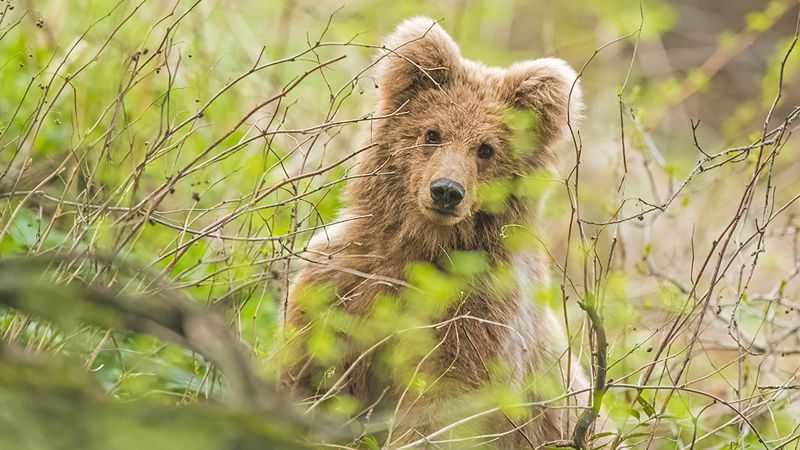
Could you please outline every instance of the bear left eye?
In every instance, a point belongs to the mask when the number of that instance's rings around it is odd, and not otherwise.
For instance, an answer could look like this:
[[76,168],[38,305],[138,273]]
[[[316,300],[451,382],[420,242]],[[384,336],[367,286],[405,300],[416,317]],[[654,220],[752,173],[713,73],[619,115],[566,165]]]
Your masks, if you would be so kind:
[[494,148],[490,145],[485,143],[480,145],[477,151],[478,157],[482,159],[487,159],[491,158],[494,154]]
[[441,144],[441,136],[439,132],[440,131],[434,130],[432,129],[427,131],[425,136],[426,142],[426,144],[430,144],[437,145]]

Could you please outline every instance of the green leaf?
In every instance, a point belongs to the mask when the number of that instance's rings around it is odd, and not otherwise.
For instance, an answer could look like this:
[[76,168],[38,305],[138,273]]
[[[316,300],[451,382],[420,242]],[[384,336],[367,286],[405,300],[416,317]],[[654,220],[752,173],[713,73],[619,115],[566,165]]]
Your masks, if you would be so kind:
[[376,439],[372,436],[370,435],[366,435],[361,441],[363,448],[365,448],[369,450],[380,450],[380,446]]
[[638,420],[640,420],[640,415],[639,411],[633,408],[626,408],[625,410],[627,414],[631,416]]
[[639,395],[641,396],[638,396],[637,401],[642,407],[644,411],[648,416],[649,417],[653,417],[651,416],[655,415],[655,410],[651,403],[647,401],[643,395]]

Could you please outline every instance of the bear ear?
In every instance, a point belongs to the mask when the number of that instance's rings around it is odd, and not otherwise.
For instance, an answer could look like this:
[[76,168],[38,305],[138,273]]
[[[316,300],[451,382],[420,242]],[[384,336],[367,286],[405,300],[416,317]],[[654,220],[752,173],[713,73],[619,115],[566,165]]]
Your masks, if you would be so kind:
[[383,99],[395,108],[413,96],[415,92],[423,89],[443,86],[447,84],[460,64],[460,50],[451,37],[432,19],[425,17],[415,17],[402,21],[387,38],[380,55],[377,80]]
[[580,120],[583,108],[582,95],[576,72],[565,61],[555,58],[543,58],[534,60],[524,61],[514,64],[507,69],[504,79],[507,101],[512,107],[535,112],[534,131],[537,142],[546,147],[556,142],[568,132],[569,124],[575,126]]

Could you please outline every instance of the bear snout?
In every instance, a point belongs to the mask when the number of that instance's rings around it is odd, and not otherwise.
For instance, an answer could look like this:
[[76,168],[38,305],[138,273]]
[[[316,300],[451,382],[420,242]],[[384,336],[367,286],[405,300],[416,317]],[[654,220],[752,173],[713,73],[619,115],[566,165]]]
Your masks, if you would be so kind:
[[443,212],[452,213],[456,206],[464,199],[465,193],[464,187],[459,183],[454,180],[446,178],[439,178],[432,181],[430,188],[430,193],[434,209]]

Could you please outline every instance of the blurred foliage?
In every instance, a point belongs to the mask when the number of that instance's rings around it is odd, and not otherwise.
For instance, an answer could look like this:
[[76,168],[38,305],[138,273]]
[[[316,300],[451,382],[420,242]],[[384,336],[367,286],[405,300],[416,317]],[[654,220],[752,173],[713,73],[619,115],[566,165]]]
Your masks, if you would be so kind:
[[5,448],[48,449],[108,449],[175,448],[220,449],[306,448],[284,427],[274,426],[272,422],[246,411],[235,413],[215,405],[175,407],[145,399],[143,393],[130,403],[111,401],[103,391],[87,389],[91,382],[82,368],[71,367],[66,364],[42,364],[16,359],[4,355],[0,366],[0,401],[14,408],[4,408],[0,415],[0,446]]

